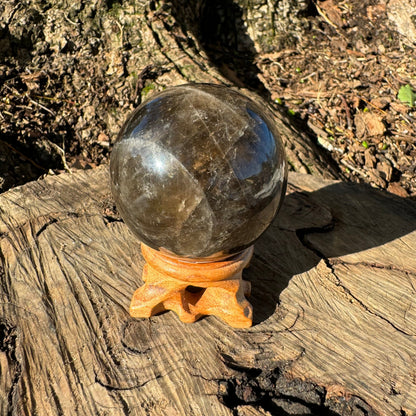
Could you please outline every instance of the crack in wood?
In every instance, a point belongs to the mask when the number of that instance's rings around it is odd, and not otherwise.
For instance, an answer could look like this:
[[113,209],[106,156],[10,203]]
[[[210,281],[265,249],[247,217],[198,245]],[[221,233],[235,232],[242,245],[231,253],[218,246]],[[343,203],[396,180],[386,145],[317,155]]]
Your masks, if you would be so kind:
[[404,335],[414,338],[416,334],[409,333],[401,329],[387,318],[381,314],[374,311],[369,307],[360,299],[356,296],[344,285],[339,277],[335,271],[328,260],[326,263],[331,270],[331,272],[338,282],[340,287],[344,290],[346,294],[359,304],[359,306],[363,308],[366,312],[370,313],[370,314],[379,318],[391,326],[395,330]]
[[52,217],[52,218],[48,221],[36,232],[35,236],[36,240],[49,226],[58,222],[58,219]]
[[156,374],[152,377],[145,381],[141,383],[133,384],[125,387],[118,385],[112,385],[101,380],[100,379],[97,373],[95,373],[95,377],[94,379],[96,383],[100,385],[106,389],[110,391],[129,391],[142,388],[147,385],[147,384],[169,376],[171,374],[179,370],[186,369],[183,367],[176,367],[165,373],[161,374]]
[[35,225],[39,222],[43,223],[38,230],[33,233],[34,240],[38,239],[41,234],[51,225],[56,224],[60,222],[74,218],[86,217],[90,217],[95,216],[100,214],[89,214],[86,212],[56,212],[54,213],[48,213],[48,214],[32,218],[15,226],[9,228],[7,232],[0,233],[0,241],[5,238],[10,237],[11,232],[21,232],[29,227],[33,229]]
[[[342,282],[335,270],[335,267],[340,264],[347,265],[361,266],[385,270],[394,270],[416,278],[416,274],[411,271],[403,269],[393,265],[385,265],[378,263],[373,263],[361,261],[362,262],[348,262],[340,258],[327,258],[324,253],[319,250],[315,245],[306,239],[307,234],[314,233],[323,233],[333,231],[336,221],[334,220],[326,226],[320,227],[313,227],[296,230],[296,234],[301,242],[304,246],[322,259],[337,281],[339,286],[345,293],[349,297],[355,301],[367,312],[379,318],[388,324],[396,330],[406,336],[413,337],[416,335],[405,331],[401,329],[387,318],[381,314],[374,311],[369,307],[360,299],[351,292]],[[412,286],[414,288],[413,283]]]
[[[17,355],[18,333],[17,327],[11,324],[7,321],[0,318],[0,353],[5,353],[7,357],[8,366],[13,374],[7,395],[7,414],[4,416],[10,416],[14,415],[15,404],[15,400],[18,396],[17,392],[19,388],[19,382],[22,375],[22,365]],[[1,368],[1,373],[6,373],[8,368]]]
[[[391,264],[386,264],[371,262],[361,261],[355,262],[347,261],[341,258],[330,258],[328,260],[331,265],[335,266],[339,265],[343,265],[362,266],[376,269],[393,271],[397,271],[408,275],[416,279],[416,272],[404,269]],[[412,288],[414,289],[416,293],[415,287]]]

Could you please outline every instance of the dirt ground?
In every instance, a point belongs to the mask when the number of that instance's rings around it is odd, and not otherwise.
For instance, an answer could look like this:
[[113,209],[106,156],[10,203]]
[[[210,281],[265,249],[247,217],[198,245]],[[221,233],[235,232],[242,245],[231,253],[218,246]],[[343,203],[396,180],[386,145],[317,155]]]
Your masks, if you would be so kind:
[[[304,17],[305,29],[293,45],[259,54],[254,59],[260,79],[275,101],[293,118],[301,121],[321,147],[331,154],[345,180],[365,182],[403,197],[416,198],[416,73],[415,56],[416,36],[411,25],[416,21],[416,2],[409,0],[405,15],[396,11],[397,0],[327,0],[311,1]],[[112,145],[124,119],[142,97],[154,88],[154,84],[137,84],[137,73],[126,71],[127,66],[116,67],[108,50],[121,29],[111,17],[124,2],[111,0],[87,3],[70,2],[64,24],[57,24],[50,1],[31,1],[3,0],[0,6],[0,192],[46,175],[74,169],[89,169],[108,162]],[[127,38],[118,45],[120,62],[128,59],[131,43]],[[98,12],[107,17],[99,28],[87,22]]]

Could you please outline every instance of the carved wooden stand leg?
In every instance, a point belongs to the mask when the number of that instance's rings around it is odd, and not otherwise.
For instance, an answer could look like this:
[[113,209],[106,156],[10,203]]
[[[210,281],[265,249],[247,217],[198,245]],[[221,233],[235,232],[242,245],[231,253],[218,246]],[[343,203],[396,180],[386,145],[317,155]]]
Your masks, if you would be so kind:
[[149,317],[166,310],[174,310],[182,321],[189,323],[194,322],[204,315],[214,315],[220,318],[233,327],[240,328],[250,327],[252,323],[252,307],[245,297],[249,295],[251,287],[249,282],[242,280],[242,271],[248,265],[253,253],[253,246],[225,261],[206,263],[192,263],[169,257],[142,244],[142,252],[146,262],[143,271],[144,285],[135,291],[130,306],[130,314],[134,317]]

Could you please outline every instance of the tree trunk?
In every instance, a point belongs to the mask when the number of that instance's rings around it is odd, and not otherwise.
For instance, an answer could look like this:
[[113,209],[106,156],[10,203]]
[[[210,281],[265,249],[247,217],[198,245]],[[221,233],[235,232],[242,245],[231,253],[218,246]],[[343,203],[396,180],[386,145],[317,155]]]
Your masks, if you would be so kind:
[[[73,2],[67,0],[51,1],[31,0],[29,8],[22,7],[21,1],[12,0],[0,8],[5,23],[0,25],[5,40],[0,49],[0,57],[4,55],[8,65],[0,69],[0,79],[14,76],[19,80],[4,90],[9,100],[19,100],[17,108],[27,107],[34,114],[33,103],[43,103],[42,125],[47,131],[40,130],[38,120],[27,119],[28,114],[21,114],[3,125],[0,138],[30,157],[37,169],[45,164],[45,153],[57,163],[62,157],[62,148],[71,149],[77,142],[80,148],[97,148],[98,154],[104,141],[110,149],[124,120],[139,103],[155,91],[174,85],[190,82],[218,83],[236,87],[257,98],[262,97],[272,109],[284,140],[292,170],[314,173],[330,178],[340,178],[341,174],[327,152],[316,145],[314,135],[303,125],[298,125],[285,114],[281,113],[260,80],[261,72],[254,62],[257,53],[256,48],[262,41],[252,40],[245,26],[245,21],[256,22],[255,2],[244,7],[229,0],[212,2],[175,0],[169,1],[122,1],[100,0]],[[6,100],[0,103],[0,111],[8,111]],[[85,153],[80,156],[97,160],[97,155]],[[272,30],[267,23],[262,33]]]
[[256,244],[254,257],[243,277],[252,283],[251,302],[254,308],[254,327],[236,331],[215,317],[207,317],[193,324],[184,324],[171,312],[147,319],[133,319],[127,314],[133,291],[140,285],[143,263],[138,242],[117,215],[109,192],[107,168],[54,176],[15,189],[0,195],[0,369],[0,414],[21,415],[236,415],[413,415],[416,409],[415,363],[416,310],[414,304],[416,280],[416,203],[364,186],[323,180],[309,175],[290,174],[288,194],[278,218]]
[[[291,0],[285,0],[277,5],[261,5],[259,1],[243,1],[222,0],[189,2],[184,0],[167,0],[159,3],[154,2],[155,13],[149,21],[148,26],[160,49],[169,62],[174,64],[177,72],[170,84],[189,82],[215,82],[237,87],[244,93],[256,99],[263,99],[271,109],[281,133],[287,151],[289,162],[293,170],[304,173],[313,173],[329,178],[341,178],[342,174],[334,164],[327,152],[316,145],[314,136],[305,125],[300,125],[281,112],[278,105],[271,100],[270,94],[261,81],[261,72],[255,63],[256,54],[270,48],[283,47],[288,38],[294,37],[295,32],[300,30],[298,15],[307,8],[305,2],[295,2]],[[281,26],[275,26],[277,21],[281,22]],[[259,22],[265,25],[260,30]],[[292,30],[283,30],[286,26]],[[278,33],[285,33],[285,38]],[[266,37],[269,43],[266,47]]]
[[[0,102],[0,151],[6,156],[0,174],[0,191],[40,176],[51,169],[68,169],[67,158],[76,166],[75,158],[100,163],[107,161],[112,145],[123,122],[136,105],[155,90],[186,82],[209,82],[237,86],[265,99],[272,108],[286,144],[288,155],[293,171],[314,173],[329,178],[341,178],[342,174],[327,151],[316,145],[316,135],[304,125],[298,125],[270,99],[270,73],[266,74],[267,52],[277,53],[283,48],[296,49],[299,39],[307,35],[311,21],[308,17],[321,11],[324,21],[330,21],[324,10],[338,9],[331,1],[291,0],[196,0],[192,1],[178,0],[80,0],[75,2],[67,0],[9,0],[0,4],[0,93],[3,98]],[[375,6],[380,12],[385,11],[397,29],[410,45],[416,40],[416,27],[412,17],[413,0],[382,0]],[[23,165],[20,156],[30,165],[21,172],[15,165]]]

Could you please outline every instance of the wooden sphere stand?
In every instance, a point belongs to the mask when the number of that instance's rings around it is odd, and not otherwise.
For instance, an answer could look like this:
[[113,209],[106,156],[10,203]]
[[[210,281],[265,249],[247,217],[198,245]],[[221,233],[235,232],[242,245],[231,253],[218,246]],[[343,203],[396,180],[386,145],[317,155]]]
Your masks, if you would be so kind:
[[253,254],[253,246],[234,256],[224,260],[205,263],[188,262],[177,258],[173,258],[151,248],[142,243],[142,252],[146,262],[143,272],[144,285],[135,291],[130,306],[130,315],[135,318],[151,316],[167,310],[175,311],[182,322],[190,323],[194,322],[204,315],[215,315],[231,326],[237,328],[246,328],[252,326],[252,307],[245,297],[250,294],[251,286],[250,282],[242,280],[242,271],[249,263]]

